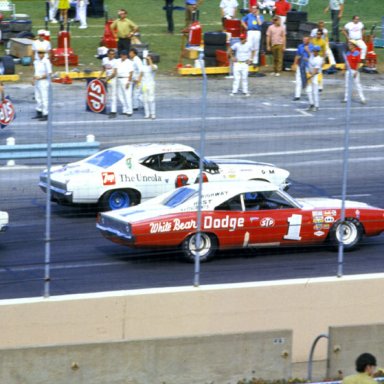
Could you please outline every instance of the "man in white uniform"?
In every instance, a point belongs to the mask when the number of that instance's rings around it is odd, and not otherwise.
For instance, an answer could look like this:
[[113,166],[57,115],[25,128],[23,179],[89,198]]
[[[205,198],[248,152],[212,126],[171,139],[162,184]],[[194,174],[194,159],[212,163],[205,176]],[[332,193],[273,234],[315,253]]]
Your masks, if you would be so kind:
[[58,23],[56,16],[58,10],[58,6],[59,0],[48,0],[49,2],[49,21],[52,23]]
[[157,70],[157,66],[154,64],[150,55],[144,58],[142,76],[142,89],[143,101],[145,117],[147,119],[151,118],[152,119],[156,119],[155,102],[155,73]]
[[119,100],[122,105],[122,113],[128,117],[132,116],[133,111],[132,104],[132,88],[133,66],[132,61],[128,59],[128,53],[125,49],[120,52],[120,59],[116,60],[117,89],[117,95]]
[[354,15],[352,21],[348,23],[344,26],[343,33],[347,39],[347,43],[348,41],[353,40],[357,46],[361,51],[361,60],[365,60],[366,55],[367,51],[367,47],[363,39],[365,30],[364,24],[360,21],[359,16]]
[[141,86],[140,82],[141,82],[143,68],[143,64],[142,60],[138,57],[136,48],[131,48],[129,51],[129,57],[132,62],[133,66],[133,79],[132,77],[133,82],[132,86],[133,100],[133,110],[138,110],[140,101]]
[[248,75],[249,69],[248,67],[251,61],[252,53],[252,47],[247,41],[246,34],[240,34],[240,42],[236,42],[230,49],[230,56],[233,62],[233,73],[234,79],[233,83],[231,96],[237,93],[241,82],[242,91],[245,96],[249,97],[248,88]]
[[238,1],[236,0],[221,0],[220,5],[221,10],[221,14],[222,18],[232,19],[236,17],[236,13],[238,5]]
[[109,49],[107,53],[107,57],[102,58],[102,70],[100,74],[99,79],[105,74],[105,79],[107,83],[108,91],[108,97],[111,101],[111,109],[109,114],[109,118],[115,118],[117,110],[117,93],[116,91],[117,73],[116,65],[117,61],[115,55],[116,53],[114,49]]
[[79,29],[86,29],[87,27],[87,12],[88,0],[77,0],[76,7],[76,21],[77,19],[80,23]]
[[308,61],[307,74],[307,81],[306,92],[308,96],[310,107],[309,105],[308,111],[318,111],[319,107],[319,76],[322,70],[323,60],[319,54],[321,49],[319,46],[314,46],[311,54]]
[[40,51],[44,51],[45,53],[45,57],[49,59],[49,53],[51,50],[51,45],[49,41],[44,39],[46,38],[45,37],[46,31],[41,29],[42,30],[38,30],[37,35],[38,33],[38,38],[32,42],[32,50],[34,54],[34,60],[38,59],[38,52]]
[[34,60],[34,74],[32,82],[35,88],[35,99],[37,104],[36,109],[37,115],[32,118],[37,118],[41,121],[48,121],[48,97],[49,85],[50,77],[52,73],[52,66],[48,58],[45,57],[45,51],[40,50],[38,53],[38,58]]

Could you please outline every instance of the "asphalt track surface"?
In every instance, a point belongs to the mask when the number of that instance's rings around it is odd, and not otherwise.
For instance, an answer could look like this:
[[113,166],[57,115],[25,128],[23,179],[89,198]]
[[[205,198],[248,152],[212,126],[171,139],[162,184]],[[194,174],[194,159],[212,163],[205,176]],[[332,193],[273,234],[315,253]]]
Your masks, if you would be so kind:
[[[238,158],[270,162],[290,170],[293,185],[290,191],[293,196],[329,196],[340,197],[342,189],[343,153],[347,115],[345,104],[339,103],[343,96],[343,77],[341,73],[325,78],[325,91],[321,95],[320,111],[314,113],[305,111],[307,104],[305,94],[299,102],[291,101],[294,87],[292,74],[285,73],[281,78],[263,77],[250,79],[251,97],[230,97],[231,79],[209,78],[206,103],[202,103],[202,78],[159,77],[157,84],[157,119],[153,121],[144,120],[142,111],[136,112],[130,119],[119,115],[113,122],[105,116],[85,112],[85,82],[77,82],[71,85],[53,85],[53,142],[84,141],[86,135],[93,134],[104,148],[125,143],[152,142],[180,142],[199,148],[202,130],[205,137],[205,155]],[[96,210],[52,205],[52,233],[50,271],[50,295],[56,295],[154,287],[188,286],[193,284],[194,265],[182,262],[177,252],[137,251],[113,244],[104,239],[95,228]],[[1,209],[10,212],[10,230],[0,236],[0,299],[41,296],[44,292],[45,222],[45,194],[38,189],[38,175],[45,165],[42,160],[18,160],[15,167],[7,167],[3,161],[0,166],[0,179]],[[364,75],[362,80],[368,103],[365,107],[354,100],[351,105],[347,198],[383,207],[384,113],[384,75]],[[220,252],[214,261],[201,265],[200,285],[299,278],[337,275],[337,253],[323,247],[311,247],[302,249],[272,249]],[[0,131],[0,145],[11,135],[18,144],[45,143],[47,136],[47,124],[29,119],[34,113],[33,88],[28,85],[10,85],[6,88],[16,106],[17,117],[12,125]],[[345,254],[343,274],[384,272],[384,234],[378,237],[366,239],[358,250]],[[59,163],[65,159],[54,159]]]

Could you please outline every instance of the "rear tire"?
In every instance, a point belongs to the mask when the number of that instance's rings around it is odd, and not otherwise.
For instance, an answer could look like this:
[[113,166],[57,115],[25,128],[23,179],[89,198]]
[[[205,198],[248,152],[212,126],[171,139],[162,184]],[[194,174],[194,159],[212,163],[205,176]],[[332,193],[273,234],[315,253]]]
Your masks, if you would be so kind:
[[330,230],[329,235],[329,239],[331,244],[334,249],[338,249],[339,245],[339,242],[343,242],[345,250],[352,250],[357,247],[363,235],[364,231],[362,224],[356,219],[352,218],[346,218],[344,222],[338,221],[334,224]]
[[205,262],[211,260],[214,256],[217,249],[218,243],[217,239],[214,235],[202,232],[200,234],[200,239],[201,243],[198,249],[196,245],[197,239],[197,232],[191,235],[184,240],[182,244],[182,249],[184,258],[189,262],[194,262],[196,255],[200,258],[200,262]]
[[117,189],[119,190],[113,190],[106,193],[102,196],[99,202],[100,207],[101,211],[114,210],[125,208],[138,204],[139,202],[138,196],[131,190]]

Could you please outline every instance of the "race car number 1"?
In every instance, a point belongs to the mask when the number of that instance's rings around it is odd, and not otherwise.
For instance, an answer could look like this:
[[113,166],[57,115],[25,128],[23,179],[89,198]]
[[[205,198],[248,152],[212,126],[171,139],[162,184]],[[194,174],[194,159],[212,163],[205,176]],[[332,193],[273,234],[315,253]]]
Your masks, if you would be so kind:
[[88,84],[87,91],[87,104],[92,112],[99,113],[103,112],[106,106],[106,89],[104,83],[98,79],[94,79]]

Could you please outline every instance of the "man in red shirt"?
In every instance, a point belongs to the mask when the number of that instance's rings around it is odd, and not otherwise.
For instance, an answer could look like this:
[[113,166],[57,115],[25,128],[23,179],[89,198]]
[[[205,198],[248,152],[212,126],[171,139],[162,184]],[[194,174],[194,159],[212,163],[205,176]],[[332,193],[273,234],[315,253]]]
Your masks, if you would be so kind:
[[359,67],[361,62],[360,51],[357,46],[357,42],[353,40],[349,40],[348,46],[349,50],[346,54],[347,64],[346,62],[345,81],[345,94],[343,102],[347,102],[348,95],[353,92],[350,90],[351,76],[359,96],[362,104],[366,104],[366,100],[364,95],[360,81]]
[[286,18],[287,18],[287,14],[291,9],[291,4],[289,3],[285,0],[276,0],[275,5],[275,15],[280,17],[282,26],[285,26]]

